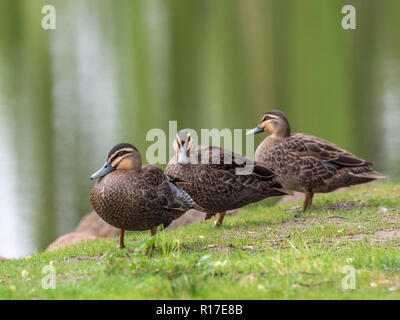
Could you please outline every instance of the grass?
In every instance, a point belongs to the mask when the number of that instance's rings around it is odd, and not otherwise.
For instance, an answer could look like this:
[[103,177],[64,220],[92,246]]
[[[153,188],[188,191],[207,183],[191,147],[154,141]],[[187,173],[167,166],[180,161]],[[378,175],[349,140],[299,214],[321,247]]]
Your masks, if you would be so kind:
[[[207,221],[175,230],[160,232],[154,237],[149,237],[149,232],[132,232],[127,235],[127,249],[117,250],[117,239],[97,240],[68,247],[54,252],[40,253],[24,258],[0,263],[0,299],[400,299],[400,184],[378,184],[354,189],[341,194],[317,195],[312,209],[300,218],[294,218],[293,204],[281,204],[270,207],[252,205],[231,216],[227,216],[222,227],[214,228],[214,221]],[[42,282],[48,271],[42,267],[52,265],[56,272],[56,289],[43,289]],[[349,271],[354,269],[355,279],[355,290],[346,290],[341,287],[343,279]],[[146,247],[155,241],[156,248],[149,258],[144,252]]]

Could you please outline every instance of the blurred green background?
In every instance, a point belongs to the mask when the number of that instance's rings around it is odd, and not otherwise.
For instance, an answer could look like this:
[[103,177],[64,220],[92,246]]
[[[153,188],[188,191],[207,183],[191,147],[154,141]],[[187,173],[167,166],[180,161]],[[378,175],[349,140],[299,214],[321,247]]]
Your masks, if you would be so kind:
[[[151,142],[146,141],[146,132],[152,128],[168,129],[168,120],[178,120],[178,128],[253,128],[265,111],[278,108],[286,112],[291,122],[293,131],[307,132],[329,140],[375,163],[377,169],[389,174],[391,180],[400,180],[400,0],[324,0],[71,0],[0,0],[0,185],[0,256],[17,257],[44,248],[59,235],[73,230],[81,217],[91,210],[88,197],[92,184],[88,176],[99,168],[111,146],[120,141],[132,142],[144,153]],[[57,29],[44,31],[41,27],[41,8],[48,3],[56,7]],[[357,30],[343,30],[341,9],[346,3],[356,7]],[[255,142],[256,146],[266,135],[258,135]]]

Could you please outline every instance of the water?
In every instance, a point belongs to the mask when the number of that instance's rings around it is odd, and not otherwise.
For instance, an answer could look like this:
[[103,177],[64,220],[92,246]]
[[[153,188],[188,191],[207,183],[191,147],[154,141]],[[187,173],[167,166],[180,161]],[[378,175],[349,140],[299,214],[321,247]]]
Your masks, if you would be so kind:
[[[300,1],[245,0],[195,1],[157,0],[137,1],[87,0],[52,1],[57,11],[57,30],[41,30],[41,9],[48,1],[34,0],[0,0],[0,177],[0,256],[19,257],[43,249],[58,236],[73,230],[81,217],[91,210],[88,197],[92,184],[88,177],[102,164],[110,146],[122,141],[132,142],[144,153],[151,142],[146,140],[146,133],[154,127],[168,131],[169,120],[178,120],[178,128],[253,128],[266,110],[280,108],[288,114],[293,130],[318,135],[352,151],[376,163],[376,168],[388,174],[393,182],[400,179],[400,95],[400,39],[396,33],[400,26],[400,4],[397,0],[375,1],[353,1],[357,11],[357,30],[342,30],[341,25],[341,3],[335,0],[322,2],[318,0]],[[256,137],[256,145],[262,140],[261,135]]]

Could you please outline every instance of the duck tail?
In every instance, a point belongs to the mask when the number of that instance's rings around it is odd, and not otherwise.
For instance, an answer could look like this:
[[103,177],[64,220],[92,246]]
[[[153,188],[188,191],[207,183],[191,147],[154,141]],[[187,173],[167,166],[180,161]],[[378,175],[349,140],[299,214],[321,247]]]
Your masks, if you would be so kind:
[[276,187],[271,189],[273,192],[274,193],[271,195],[275,196],[288,195],[292,195],[294,194],[290,191],[284,189],[282,188]]
[[182,209],[187,210],[194,208],[197,206],[194,200],[182,189],[177,186],[173,183],[169,181],[168,180],[168,184],[170,188],[174,198],[173,202],[168,205],[170,207],[177,207]]
[[196,203],[193,209],[203,212],[206,212],[206,210],[198,205]]
[[272,186],[271,184],[271,189],[273,193],[272,194],[273,196],[288,195],[293,195],[293,192],[289,190],[284,189],[284,188],[279,182],[275,181],[274,182]]
[[379,179],[385,179],[386,177],[386,176],[379,172],[371,170],[371,171],[360,173],[355,174],[355,176],[362,178],[374,180]]
[[274,190],[277,190],[279,194],[277,195],[289,195],[293,196],[295,194],[291,191],[287,190],[282,187],[283,188],[274,188]]

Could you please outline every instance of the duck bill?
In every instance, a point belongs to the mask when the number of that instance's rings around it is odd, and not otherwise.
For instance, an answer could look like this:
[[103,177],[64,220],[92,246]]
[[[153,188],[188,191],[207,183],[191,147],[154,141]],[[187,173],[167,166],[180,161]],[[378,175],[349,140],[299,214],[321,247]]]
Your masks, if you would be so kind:
[[254,135],[260,133],[264,131],[264,129],[260,127],[260,125],[257,126],[257,127],[247,132],[246,135]]
[[187,152],[187,145],[183,145],[185,146],[180,147],[178,151],[178,162],[179,164],[183,164],[185,165],[189,163],[189,158]]
[[92,180],[104,177],[106,175],[116,169],[112,167],[110,163],[106,162],[104,166],[99,170],[92,175],[91,175],[90,179]]

